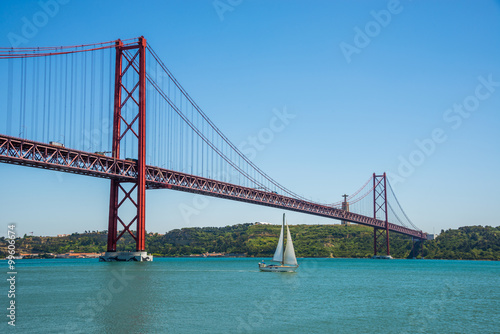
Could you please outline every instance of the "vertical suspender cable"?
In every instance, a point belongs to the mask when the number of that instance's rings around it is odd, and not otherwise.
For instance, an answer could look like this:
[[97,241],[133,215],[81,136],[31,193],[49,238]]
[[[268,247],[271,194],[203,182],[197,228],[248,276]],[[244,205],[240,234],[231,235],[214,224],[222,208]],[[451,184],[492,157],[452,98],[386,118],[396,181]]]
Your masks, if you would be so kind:
[[26,103],[26,97],[27,91],[26,93],[27,87],[27,59],[23,59],[23,73],[24,71],[23,78],[23,86],[22,95],[23,99],[22,112],[22,117],[21,130],[23,134],[23,136],[21,137],[27,138],[26,129],[26,112],[27,108]]
[[28,112],[27,101],[27,97],[28,77],[27,73],[28,69],[28,60],[27,58],[24,64],[24,75],[23,96],[23,125],[22,123],[23,128],[23,132],[24,138],[28,138],[26,121],[28,117],[27,117],[26,113]]
[[109,99],[108,104],[108,112],[107,114],[108,120],[107,124],[108,128],[108,140],[107,151],[111,151],[112,147],[111,140],[112,140],[112,136],[113,126],[112,127],[113,121],[113,111],[114,105],[113,107],[114,99],[112,98],[114,95],[114,71],[113,52],[109,51],[109,91],[108,95]]
[[89,87],[90,91],[89,107],[90,111],[89,116],[89,126],[85,130],[87,141],[89,146],[88,150],[92,151],[96,151],[93,146],[94,142],[93,133],[94,135],[94,122],[95,116],[94,118],[95,112],[95,97],[94,93],[95,89],[95,52],[90,52],[90,83]]
[[13,102],[13,82],[14,60],[10,58],[8,60],[8,65],[7,88],[7,103],[6,126],[6,131],[7,135],[13,135],[12,130],[12,124]]
[[[152,108],[149,108],[149,113],[148,118],[154,122],[150,128],[153,128],[154,132],[153,133],[153,137],[148,142],[155,147],[160,147],[158,137],[160,135],[159,126],[159,113],[157,112],[158,104],[157,94],[152,96],[152,99],[153,104]],[[158,165],[158,150],[148,150],[148,152],[154,152],[153,160],[155,165]],[[155,68],[155,81],[158,81],[158,72]],[[149,93],[148,96],[151,96]]]
[[59,78],[60,74],[59,69],[59,57],[54,55],[54,71],[53,69],[54,75],[54,97],[52,105],[53,113],[53,125],[54,125],[53,129],[54,133],[52,136],[52,140],[60,141],[59,136],[59,115],[58,110],[60,106],[59,99]]
[[74,109],[74,90],[76,83],[76,81],[74,75],[74,61],[75,55],[71,53],[71,68],[70,79],[71,77],[70,84],[70,93],[69,114],[70,118],[69,123],[69,130],[70,138],[69,145],[74,148],[75,146],[73,138],[74,138],[74,131],[73,127],[74,123],[73,119]]
[[161,114],[163,115],[163,121],[162,125],[163,133],[162,139],[163,138],[162,142],[164,143],[162,154],[162,167],[165,167],[167,162],[168,139],[168,125],[167,121],[168,117],[168,110],[166,107],[165,103],[161,103],[161,100],[159,100],[162,106],[162,110]]
[[32,59],[32,71],[30,77],[32,82],[31,91],[31,108],[30,114],[31,114],[29,126],[30,130],[30,138],[37,141],[35,133],[36,125],[34,117],[35,117],[35,100],[36,92],[35,94],[36,82],[36,72],[35,68],[37,61],[36,59]]
[[101,56],[99,70],[101,75],[100,76],[100,80],[98,92],[100,93],[99,113],[98,122],[98,128],[100,131],[100,139],[99,150],[102,151],[107,151],[103,145],[104,141],[104,130],[103,128],[105,123],[103,121],[104,98],[104,62],[105,50],[101,50],[100,53]]
[[[185,172],[184,152],[185,151],[184,144],[185,144],[184,137],[184,126],[181,122],[180,124],[180,135],[181,141],[180,139],[181,145],[180,155],[181,169],[182,167],[181,171],[184,172]],[[179,100],[180,110],[182,110],[182,97],[183,96],[179,95]]]
[[47,58],[49,57],[44,57],[44,75],[42,76],[44,84],[43,85],[43,105],[42,126],[42,140],[43,142],[47,142],[46,134],[46,130],[47,126],[46,127],[46,122],[47,92],[47,88],[48,84],[47,79]]
[[20,107],[19,120],[19,137],[22,137],[23,129],[24,108],[24,104],[25,86],[25,58],[21,58],[21,67],[20,86],[19,103]]
[[19,93],[20,91],[19,98],[19,126],[18,137],[21,137],[22,130],[21,126],[22,122],[22,111],[23,107],[22,103],[23,97],[22,99],[23,91],[23,78],[24,60],[26,59],[22,58],[21,57],[20,74],[20,80],[19,85],[20,83],[20,88]]
[[47,103],[48,101],[47,110],[47,141],[53,140],[52,139],[51,128],[51,109],[52,105],[51,101],[52,95],[51,97],[52,89],[52,58],[48,57],[49,68],[48,69],[48,94]]
[[82,69],[83,85],[82,100],[83,98],[83,108],[81,111],[80,119],[81,117],[80,132],[79,136],[80,146],[79,144],[80,149],[85,150],[85,148],[81,146],[84,142],[84,138],[83,136],[85,128],[85,119],[87,100],[86,90],[87,86],[87,67],[86,69],[87,64],[86,60],[87,56],[87,52],[84,52],[82,57],[83,63]]
[[39,137],[38,136],[38,114],[40,110],[38,96],[39,98],[39,92],[37,91],[37,87],[40,87],[39,78],[39,65],[40,61],[38,59],[34,59],[33,64],[33,116],[32,120],[33,134],[33,139],[39,141],[41,141]]
[[[194,131],[190,131],[191,133],[191,160],[190,165],[191,163],[191,169],[190,173],[193,174],[194,172],[194,153],[195,149],[194,140]],[[191,106],[191,117],[193,120],[193,114],[194,116],[192,104]]]
[[65,69],[64,82],[65,80],[64,87],[65,85],[64,96],[63,119],[63,127],[62,131],[64,137],[65,145],[69,145],[66,143],[68,134],[67,131],[67,123],[68,103],[68,61],[69,55],[68,55],[64,57],[65,63],[64,61],[65,65],[64,64]]

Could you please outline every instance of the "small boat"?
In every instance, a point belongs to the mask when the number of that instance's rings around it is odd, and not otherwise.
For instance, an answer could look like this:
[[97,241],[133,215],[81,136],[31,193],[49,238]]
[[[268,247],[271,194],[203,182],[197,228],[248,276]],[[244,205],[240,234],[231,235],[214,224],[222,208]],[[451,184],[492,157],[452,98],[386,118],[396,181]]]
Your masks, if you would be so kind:
[[[283,221],[280,235],[277,247],[274,255],[272,261],[281,263],[278,265],[272,264],[267,266],[264,261],[259,263],[259,267],[260,271],[271,272],[294,272],[299,266],[296,259],[295,253],[291,236],[288,226],[285,221],[285,214],[283,214]],[[286,224],[287,236],[286,247],[284,241],[284,228]]]

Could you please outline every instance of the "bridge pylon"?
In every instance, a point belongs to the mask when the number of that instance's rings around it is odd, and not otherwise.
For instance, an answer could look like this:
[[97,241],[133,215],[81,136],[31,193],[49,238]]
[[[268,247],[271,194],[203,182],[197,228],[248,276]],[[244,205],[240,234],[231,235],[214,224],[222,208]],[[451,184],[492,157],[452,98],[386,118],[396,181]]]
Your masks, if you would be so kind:
[[[100,257],[100,261],[151,261],[152,257],[145,252],[145,220],[146,166],[145,162],[146,152],[146,41],[145,37],[140,37],[137,43],[124,45],[120,39],[116,41],[115,83],[112,150],[112,159],[124,159],[135,161],[135,169],[136,179],[132,182],[115,178],[111,179],[110,195],[107,251],[105,255]],[[129,233],[136,242],[136,252],[116,252],[117,242],[125,233]],[[120,157],[120,142],[126,138],[133,143],[137,142],[137,157]],[[132,207],[136,214],[128,219],[119,216],[124,204]],[[135,221],[136,228],[135,235],[130,229]],[[122,232],[118,233],[118,221],[120,226]]]
[[411,238],[412,248],[408,256],[408,259],[415,259],[419,257],[417,256],[423,255],[423,245],[425,241],[425,239],[415,238],[413,237]]
[[387,186],[386,173],[377,176],[374,172],[373,177],[373,185],[374,217],[384,221],[385,225],[384,227],[374,227],[374,258],[390,258],[389,232],[388,217],[387,190]]

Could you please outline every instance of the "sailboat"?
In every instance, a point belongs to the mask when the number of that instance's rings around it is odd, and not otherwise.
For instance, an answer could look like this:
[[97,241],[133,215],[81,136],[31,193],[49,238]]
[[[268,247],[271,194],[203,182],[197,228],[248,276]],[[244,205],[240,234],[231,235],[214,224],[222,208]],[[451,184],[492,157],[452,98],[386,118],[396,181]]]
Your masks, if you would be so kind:
[[[259,263],[259,267],[260,271],[273,272],[294,272],[299,266],[297,262],[294,249],[290,232],[288,226],[285,221],[285,214],[283,214],[283,221],[280,235],[277,247],[274,255],[272,261],[276,262],[280,262],[280,265],[270,264],[272,265],[266,265],[263,261]],[[286,224],[287,238],[286,245],[285,247],[284,240],[284,230]]]

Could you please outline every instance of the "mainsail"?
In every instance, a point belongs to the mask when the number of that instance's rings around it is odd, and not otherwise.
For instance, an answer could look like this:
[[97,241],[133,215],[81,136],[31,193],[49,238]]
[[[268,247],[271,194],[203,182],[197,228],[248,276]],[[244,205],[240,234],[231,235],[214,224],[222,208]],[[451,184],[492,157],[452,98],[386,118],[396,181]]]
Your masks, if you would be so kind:
[[285,252],[284,257],[284,264],[293,265],[298,265],[295,254],[291,236],[289,229],[287,224],[287,240]]
[[284,235],[283,226],[282,226],[280,235],[278,243],[273,259],[273,261],[280,262],[284,261],[283,260],[283,237]]

